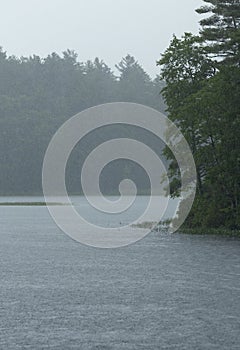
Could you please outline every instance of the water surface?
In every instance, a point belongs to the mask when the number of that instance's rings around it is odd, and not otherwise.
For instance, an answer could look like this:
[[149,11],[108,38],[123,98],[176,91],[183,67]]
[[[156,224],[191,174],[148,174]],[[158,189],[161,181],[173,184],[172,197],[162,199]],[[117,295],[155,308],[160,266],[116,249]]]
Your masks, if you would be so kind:
[[239,349],[240,339],[240,239],[205,236],[168,235],[163,233],[152,233],[142,240],[128,247],[117,249],[98,249],[84,246],[72,240],[58,229],[49,215],[46,207],[0,207],[0,281],[0,349],[87,349],[140,349],[145,350],[168,349]]

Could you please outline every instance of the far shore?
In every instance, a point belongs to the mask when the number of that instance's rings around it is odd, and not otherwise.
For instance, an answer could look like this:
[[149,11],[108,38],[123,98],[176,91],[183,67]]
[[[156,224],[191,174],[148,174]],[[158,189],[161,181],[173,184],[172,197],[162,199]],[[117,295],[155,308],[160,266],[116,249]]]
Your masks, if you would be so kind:
[[51,206],[68,205],[64,203],[52,202],[20,202],[0,202],[0,206]]

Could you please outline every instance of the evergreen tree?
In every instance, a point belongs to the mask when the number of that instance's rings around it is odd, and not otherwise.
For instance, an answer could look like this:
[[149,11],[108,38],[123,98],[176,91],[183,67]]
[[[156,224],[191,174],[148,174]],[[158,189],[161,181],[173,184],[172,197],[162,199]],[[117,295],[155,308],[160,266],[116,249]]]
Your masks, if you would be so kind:
[[[239,134],[240,126],[240,82],[239,53],[239,28],[240,10],[239,1],[230,0],[220,1],[204,0],[211,4],[198,10],[199,13],[211,13],[210,17],[201,21],[202,29],[198,37],[186,33],[182,40],[174,37],[170,45],[158,63],[162,68],[161,78],[165,81],[166,85],[163,92],[168,108],[169,116],[179,127],[188,140],[196,163],[198,179],[198,192],[192,209],[185,226],[192,227],[227,227],[235,229],[240,227],[240,185],[239,168],[240,138]],[[179,170],[173,155],[165,148],[165,153],[170,160],[169,173],[171,180],[172,193],[177,195],[180,184]]]
[[200,14],[210,14],[209,18],[205,18],[200,21],[202,28],[200,33],[202,38],[206,45],[208,52],[214,56],[212,57],[221,58],[226,63],[234,63],[240,65],[240,4],[239,0],[202,0],[208,4],[196,10]]
[[151,96],[151,90],[152,84],[151,80],[149,76],[143,69],[140,64],[136,61],[134,57],[130,55],[126,55],[116,67],[120,74],[118,86],[118,95],[120,100],[126,102],[133,102],[145,104],[149,104]]
[[[115,76],[110,68],[101,60],[97,58],[93,61],[79,62],[76,52],[69,50],[64,51],[62,55],[53,53],[44,58],[34,55],[30,57],[20,57],[8,56],[6,52],[0,47],[0,194],[36,194],[41,193],[41,183],[42,163],[45,151],[53,135],[63,122],[75,114],[87,108],[100,104],[123,100],[119,95],[119,78]],[[129,69],[124,70],[123,79],[127,84],[129,93],[126,95],[126,99],[144,104],[159,106],[160,99],[156,90],[159,85],[151,80],[138,64],[133,67],[129,63]],[[69,177],[70,189],[73,194],[79,192],[81,166],[87,154],[94,146],[113,137],[126,136],[128,131],[124,129],[118,130],[110,127],[97,134],[90,135],[77,149],[68,163],[72,168]],[[115,178],[121,177],[121,170],[125,165],[110,171],[110,177]],[[104,192],[113,191],[110,187],[110,181],[105,182]],[[136,131],[132,129],[128,136],[136,136]],[[137,82],[132,78],[136,75]],[[139,174],[139,181],[141,184],[141,178]]]

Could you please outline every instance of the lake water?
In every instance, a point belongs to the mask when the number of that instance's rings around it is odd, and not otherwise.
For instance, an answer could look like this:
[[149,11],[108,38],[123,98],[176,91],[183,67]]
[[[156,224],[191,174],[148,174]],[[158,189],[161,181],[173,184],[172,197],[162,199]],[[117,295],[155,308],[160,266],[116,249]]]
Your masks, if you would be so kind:
[[[175,234],[152,233],[140,241],[124,248],[114,249],[98,249],[82,245],[70,239],[56,226],[45,207],[0,207],[0,349],[53,349],[64,350],[70,349],[121,350],[192,349],[240,349],[240,239],[206,236],[191,236]],[[13,202],[24,198],[11,198]],[[36,198],[28,198],[24,200],[41,200]],[[3,197],[2,201],[10,200]],[[130,217],[125,217],[126,223]]]

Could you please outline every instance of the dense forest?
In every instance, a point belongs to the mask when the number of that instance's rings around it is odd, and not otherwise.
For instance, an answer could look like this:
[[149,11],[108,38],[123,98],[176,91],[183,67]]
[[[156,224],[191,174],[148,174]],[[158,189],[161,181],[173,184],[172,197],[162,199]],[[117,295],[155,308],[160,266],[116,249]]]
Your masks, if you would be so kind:
[[[203,0],[206,4],[196,11],[204,16],[200,22],[201,27],[199,35],[185,33],[181,39],[174,36],[168,48],[157,64],[162,67],[161,78],[166,84],[163,93],[168,108],[169,118],[177,124],[187,139],[191,148],[197,168],[197,193],[193,207],[185,225],[190,228],[213,227],[226,227],[232,229],[240,229],[240,4],[239,0]],[[165,154],[170,159],[169,174],[171,181],[171,190],[173,196],[178,194],[180,184],[179,169],[169,150],[165,149]]]
[[[61,57],[54,52],[45,58],[35,56],[27,58],[8,57],[2,48],[0,54],[0,128],[1,132],[0,145],[0,195],[14,195],[41,194],[42,190],[41,180],[42,164],[45,152],[51,138],[64,121],[86,108],[105,103],[119,101],[135,102],[150,106],[163,112],[165,108],[160,93],[163,84],[159,78],[152,80],[137,61],[132,56],[128,55],[116,66],[117,75],[101,60],[88,61],[84,63],[79,62],[77,55],[74,51],[66,50]],[[142,138],[160,155],[163,145],[150,136],[130,128],[118,127],[110,127],[98,130],[81,141],[75,148],[69,160],[66,175],[66,183],[70,193],[81,193],[80,178],[81,166],[88,153],[101,142],[116,137],[129,137]],[[136,182],[140,192],[145,192],[149,187],[148,179],[144,175],[143,169],[134,163],[120,160],[114,164],[110,164],[108,171],[103,172],[101,184],[103,192],[110,193],[116,192],[120,180],[128,175]]]
[[[240,0],[203,0],[206,4],[196,11],[203,16],[200,22],[201,28],[199,34],[186,33],[180,38],[174,36],[169,46],[157,63],[162,73],[152,80],[133,56],[127,55],[116,67],[118,74],[114,73],[103,61],[97,58],[93,61],[81,62],[74,51],[67,50],[60,56],[54,52],[43,59],[37,56],[19,58],[9,55],[1,48],[0,52],[0,162],[1,166],[0,179],[0,195],[33,194],[41,194],[41,172],[44,153],[51,138],[62,123],[75,114],[89,107],[104,103],[120,101],[134,102],[146,105],[167,113],[169,117],[179,127],[189,143],[196,164],[197,174],[197,193],[193,207],[185,225],[190,228],[209,227],[226,227],[232,229],[240,229],[240,30]],[[172,196],[178,196],[181,183],[179,168],[170,151],[151,135],[124,126],[117,129],[113,127],[105,128],[83,140],[76,148],[69,159],[67,173],[67,187],[71,193],[81,193],[80,182],[80,172],[82,163],[87,154],[100,142],[116,137],[134,137],[146,143],[158,153],[168,159]],[[150,187],[142,168],[125,161],[110,165],[108,175],[101,185],[104,193],[113,193],[120,180],[126,176],[134,180],[143,193]]]

